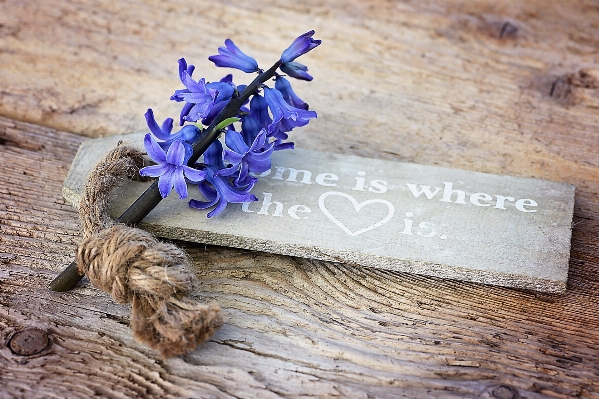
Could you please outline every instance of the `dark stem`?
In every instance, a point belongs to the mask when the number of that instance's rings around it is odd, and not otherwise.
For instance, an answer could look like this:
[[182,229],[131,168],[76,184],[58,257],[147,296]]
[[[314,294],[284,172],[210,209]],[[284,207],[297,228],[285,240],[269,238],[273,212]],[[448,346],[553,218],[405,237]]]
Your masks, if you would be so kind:
[[[276,71],[281,64],[280,59],[270,68],[267,71],[263,72],[247,86],[239,96],[231,100],[213,121],[204,131],[204,132],[192,145],[193,149],[193,153],[188,162],[188,166],[193,166],[207,149],[220,135],[222,131],[214,129],[220,122],[228,118],[236,116],[240,108],[249,98],[253,94],[258,90],[263,83],[275,76]],[[135,225],[139,223],[159,204],[162,199],[158,187],[158,179],[117,219],[117,222],[129,225]],[[73,262],[50,283],[49,288],[54,291],[63,292],[70,290],[80,281],[83,276],[78,273],[76,262]]]

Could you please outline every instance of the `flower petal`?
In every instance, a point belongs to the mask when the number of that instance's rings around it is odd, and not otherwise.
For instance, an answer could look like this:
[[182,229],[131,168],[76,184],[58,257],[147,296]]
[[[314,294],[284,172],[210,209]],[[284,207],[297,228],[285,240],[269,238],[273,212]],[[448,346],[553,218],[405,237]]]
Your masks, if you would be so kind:
[[230,176],[235,174],[238,170],[238,169],[237,165],[233,165],[217,171],[214,174],[215,177],[226,176]]
[[217,203],[218,199],[219,198],[215,198],[214,200],[207,202],[196,200],[193,199],[189,201],[188,205],[193,208],[198,209],[206,209],[213,206]]
[[173,165],[178,166],[182,166],[184,162],[186,153],[186,149],[182,140],[177,140],[172,143],[166,155],[166,162]]
[[225,143],[230,149],[243,156],[249,151],[249,147],[245,142],[241,134],[233,130],[228,130],[225,135]]
[[215,104],[211,107],[209,112],[204,116],[202,120],[202,124],[206,125],[210,125],[212,122],[225,107],[228,103],[227,101],[222,101]]
[[195,66],[190,64],[187,68],[187,70],[186,70],[188,75],[190,76],[188,77],[192,77],[192,75],[195,70]]
[[226,76],[221,79],[220,78],[220,82],[224,83],[228,83],[233,84],[233,75],[231,74],[227,74]]
[[281,105],[281,101],[285,102],[284,101],[281,94],[278,90],[270,89],[266,87],[264,89],[264,97],[273,116],[273,123],[281,120],[284,116],[283,109]]
[[195,169],[185,165],[182,167],[184,172],[185,177],[191,181],[196,182],[202,181],[206,179],[206,172],[204,171]]
[[221,142],[217,140],[210,145],[203,155],[204,163],[210,165],[214,166],[217,170],[224,168],[222,157],[222,153],[223,149]]
[[247,145],[251,145],[255,138],[259,133],[262,128],[259,121],[255,118],[254,118],[249,115],[241,115],[241,132],[243,136],[244,140]]
[[203,196],[207,199],[212,202],[212,205],[214,205],[218,199],[219,195],[217,191],[215,190],[213,186],[206,181],[202,182],[198,185],[199,190]]
[[252,176],[248,174],[244,180],[236,179],[234,182],[234,186],[239,189],[246,190],[249,192],[258,180],[257,178]]
[[219,55],[214,55],[209,57],[210,61],[214,62],[217,67],[227,67],[239,69],[247,73],[255,72],[259,70],[258,64],[255,59],[246,55],[236,46],[232,40],[228,39],[224,41],[226,47],[219,47],[218,49]]
[[147,133],[144,138],[144,146],[148,154],[153,161],[159,164],[166,163],[166,155],[164,151],[154,139],[150,133]]
[[232,151],[225,149],[223,152],[223,160],[232,164],[236,166],[240,163],[241,163],[244,157],[244,154],[239,154],[233,151]]
[[318,117],[315,111],[308,111],[290,106],[283,98],[282,93],[275,89],[270,89],[265,87],[264,90],[265,94],[265,98],[268,104],[269,108],[273,114],[273,121],[268,127],[269,136],[273,136],[281,132],[288,132],[294,128],[308,124],[309,120],[310,119]]
[[204,81],[203,77],[200,81],[197,82],[192,78],[191,77],[187,71],[183,72],[183,73],[181,81],[188,90],[192,92],[204,92],[205,90],[204,85]]
[[173,170],[173,183],[175,190],[179,195],[180,199],[187,198],[188,195],[187,184],[184,178],[184,174],[183,167],[178,167]]
[[250,116],[255,119],[259,121],[260,125],[265,128],[267,126],[272,122],[272,118],[270,117],[268,109],[268,105],[264,97],[256,93],[252,98],[250,102]]
[[185,121],[195,122],[199,120],[210,113],[210,111],[213,106],[213,102],[206,102],[204,103],[194,104],[192,108],[190,109],[188,114],[182,119],[187,120]]
[[192,143],[201,135],[201,132],[196,125],[186,125],[178,132],[170,135],[166,141],[170,144],[169,145],[177,140],[181,140],[185,142]]
[[170,193],[172,189],[173,185],[173,174],[174,170],[172,167],[169,171],[159,177],[158,187],[162,198],[166,198]]
[[303,101],[293,90],[289,81],[280,75],[276,80],[275,85],[275,89],[279,90],[287,103],[297,108],[301,109],[308,110],[309,108],[308,104]]
[[281,71],[294,78],[301,80],[309,81],[313,80],[313,77],[307,73],[308,69],[305,65],[297,62],[288,62],[290,63],[285,63],[280,66]]
[[253,152],[251,158],[253,161],[257,161],[259,162],[269,158],[274,150],[274,147],[275,143],[271,143],[263,152]]
[[194,106],[194,104],[189,103],[185,103],[182,108],[180,115],[180,121],[179,119],[180,125],[181,126],[183,126],[186,118],[190,111]]
[[206,216],[209,218],[213,217],[214,216],[218,216],[226,207],[228,203],[225,201],[221,200],[213,210],[209,212]]
[[181,93],[179,97],[183,99],[185,101],[189,103],[199,104],[202,103],[211,102],[213,99],[211,95],[207,93],[199,92],[188,92],[186,93]]
[[218,93],[214,99],[214,102],[217,103],[223,101],[228,101],[234,93],[234,86],[228,83],[216,82],[206,83],[206,88],[209,90],[213,90]]
[[294,143],[292,142],[288,142],[284,143],[281,143],[275,144],[274,151],[285,150],[289,149],[293,150],[294,148]]
[[179,76],[182,83],[183,83],[184,79],[184,74],[188,69],[187,63],[185,59],[186,58],[181,58],[178,60],[179,70]]
[[172,131],[173,127],[173,119],[171,118],[166,118],[161,127],[162,131],[167,135],[170,135]]
[[282,53],[280,60],[285,63],[293,61],[296,58],[306,53],[321,44],[321,40],[311,39],[315,32],[316,31],[312,30],[305,33],[296,38],[292,44]]
[[261,130],[252,143],[250,148],[248,149],[252,152],[256,152],[264,146],[267,136],[267,132],[265,129],[261,129]]
[[213,184],[221,196],[221,200],[225,200],[228,202],[240,203],[241,202],[246,202],[251,198],[255,198],[255,196],[249,193],[249,189],[243,190],[237,190],[230,185],[230,183],[222,178],[214,178]]
[[[155,120],[154,113],[153,115],[153,111],[150,107],[144,115],[149,129],[154,136],[161,140],[165,140],[169,137],[169,133],[165,133],[161,127],[159,127]],[[172,118],[171,120],[171,126],[172,124]]]
[[191,64],[189,66],[184,58],[182,58],[178,60],[179,68],[179,75],[181,82],[185,84],[186,79],[191,78],[192,75],[195,69],[195,66]]
[[163,164],[147,166],[139,170],[139,173],[141,176],[158,177],[168,172],[172,167],[172,166],[166,163]]

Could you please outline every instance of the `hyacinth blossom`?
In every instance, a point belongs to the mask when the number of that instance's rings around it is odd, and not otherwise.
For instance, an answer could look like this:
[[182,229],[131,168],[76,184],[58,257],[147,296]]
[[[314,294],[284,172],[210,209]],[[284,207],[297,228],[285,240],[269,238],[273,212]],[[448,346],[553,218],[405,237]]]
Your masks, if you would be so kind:
[[321,44],[321,40],[317,40],[312,38],[315,32],[313,29],[295,39],[293,43],[282,53],[281,58],[282,63],[281,70],[289,76],[297,79],[309,81],[313,80],[312,76],[307,73],[308,69],[306,66],[298,62],[294,62],[295,59],[313,49]]
[[[145,115],[150,132],[144,137],[144,145],[149,156],[157,164],[140,169],[141,176],[157,177],[160,194],[164,199],[174,189],[182,200],[190,196],[189,206],[196,209],[211,209],[206,216],[213,217],[223,212],[229,203],[244,203],[258,200],[251,192],[258,179],[256,176],[271,169],[272,152],[292,148],[294,143],[287,141],[289,131],[307,124],[318,115],[296,94],[283,74],[299,80],[312,80],[305,66],[294,60],[321,44],[320,40],[313,39],[314,31],[310,31],[295,39],[274,65],[265,72],[259,68],[257,61],[243,52],[229,38],[225,42],[225,46],[218,49],[218,54],[208,58],[218,67],[233,68],[249,73],[260,74],[250,84],[235,85],[231,74],[216,82],[207,82],[203,77],[196,81],[192,76],[196,68],[183,58],[178,61],[180,80],[184,88],[175,91],[170,100],[183,103],[179,119],[181,129],[173,133],[173,119],[167,118],[160,126],[156,121],[152,109],[148,109]],[[204,139],[220,137],[207,146],[202,158],[193,152],[196,146],[201,147]],[[196,194],[188,192],[188,184],[197,185]]]
[[230,149],[225,149],[223,153],[223,160],[231,164],[228,168],[220,170],[216,173],[220,176],[228,176],[237,175],[236,183],[240,184],[246,180],[250,170],[257,174],[262,173],[270,169],[271,165],[271,156],[274,149],[275,143],[267,143],[267,134],[266,130],[262,129],[253,141],[250,147],[247,145],[240,133],[233,130],[226,131],[225,142]]
[[257,180],[256,178],[248,176],[248,178],[240,184],[235,184],[229,176],[221,176],[217,172],[225,170],[222,154],[223,148],[221,142],[216,140],[208,149],[204,155],[204,160],[207,165],[205,169],[206,173],[206,178],[198,184],[199,192],[209,201],[190,200],[189,207],[202,210],[215,206],[215,208],[207,214],[208,218],[218,215],[224,210],[228,203],[240,203],[256,201],[257,199],[254,195],[249,192],[252,188]]
[[309,110],[309,105],[302,100],[293,90],[289,81],[283,77],[280,76],[276,78],[275,85],[275,89],[279,91],[282,95],[285,101],[290,105],[296,108],[304,110]]
[[281,57],[281,61],[284,63],[292,62],[293,61],[300,56],[308,52],[321,44],[321,40],[317,40],[312,38],[316,31],[312,30],[307,32],[295,39],[293,43],[282,53]]
[[141,168],[140,173],[141,176],[159,177],[159,182],[158,187],[163,198],[169,195],[174,187],[181,199],[187,198],[188,194],[187,186],[185,178],[193,182],[199,182],[205,180],[207,172],[194,169],[186,165],[187,162],[191,155],[191,149],[189,144],[182,140],[175,140],[166,153],[154,139],[149,132],[144,139],[144,146],[149,156],[159,164]]
[[317,116],[316,112],[297,108],[289,104],[284,98],[281,92],[278,90],[264,87],[265,99],[268,105],[269,109],[273,116],[273,120],[268,127],[269,132],[277,131],[288,132],[294,128],[307,125],[310,119],[315,118]]
[[248,73],[255,72],[259,70],[257,61],[253,58],[248,56],[241,51],[230,39],[225,39],[225,47],[219,47],[218,51],[219,55],[210,56],[208,59],[213,62],[219,67],[226,67],[238,69]]
[[281,70],[289,76],[298,79],[303,80],[310,81],[314,78],[308,74],[308,70],[307,66],[297,62],[288,62],[290,63],[285,63],[281,65]]
[[209,115],[213,107],[218,103],[224,101],[228,101],[234,93],[234,88],[231,82],[220,82],[206,83],[204,77],[197,81],[192,78],[192,74],[195,69],[193,65],[188,66],[185,58],[179,59],[179,73],[180,79],[186,89],[176,90],[170,99],[179,102],[185,102],[180,115],[180,124],[183,125],[184,121],[195,122]]
[[178,132],[174,134],[171,134],[173,126],[173,118],[167,118],[160,127],[155,120],[152,108],[148,109],[145,115],[146,122],[151,132],[157,139],[162,140],[159,144],[166,152],[172,143],[178,140],[182,140],[187,143],[193,143],[200,135],[201,131],[196,125],[186,125]]

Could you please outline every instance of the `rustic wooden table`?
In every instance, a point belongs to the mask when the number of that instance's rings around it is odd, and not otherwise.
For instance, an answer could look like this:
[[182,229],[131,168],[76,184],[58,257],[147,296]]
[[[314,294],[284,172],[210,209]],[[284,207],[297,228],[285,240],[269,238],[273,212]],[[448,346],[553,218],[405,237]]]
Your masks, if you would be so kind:
[[[599,397],[599,4],[593,0],[473,2],[460,0],[287,2],[279,1],[4,0],[0,2],[0,398],[82,397],[247,398],[304,397],[394,398],[401,397]],[[264,64],[274,61],[295,36],[313,28],[324,45],[304,58],[315,78],[311,84],[296,84],[298,90],[320,117],[293,137],[297,147],[572,183],[577,189],[568,289],[564,295],[549,295],[218,247],[179,243],[195,260],[205,300],[216,300],[226,312],[227,322],[212,339],[188,355],[166,360],[132,340],[128,324],[129,311],[85,281],[67,294],[50,292],[47,285],[71,259],[81,236],[76,212],[61,198],[61,184],[79,144],[87,138],[144,130],[143,112],[152,106],[160,119],[178,114],[178,105],[169,103],[168,96],[179,86],[176,61],[182,55],[197,65],[199,73],[214,81],[222,76],[206,59],[228,37]],[[30,337],[8,342],[17,332],[30,328]]]

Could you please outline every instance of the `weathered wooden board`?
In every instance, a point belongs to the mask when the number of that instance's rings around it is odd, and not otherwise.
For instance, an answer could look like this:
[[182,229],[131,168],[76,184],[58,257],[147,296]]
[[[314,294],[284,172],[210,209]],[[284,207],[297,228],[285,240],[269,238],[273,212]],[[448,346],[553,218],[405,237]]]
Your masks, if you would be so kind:
[[[253,398],[546,398],[596,398],[599,392],[599,140],[599,59],[599,9],[595,0],[466,1],[462,0],[390,1],[170,0],[7,0],[0,2],[0,115],[0,218],[0,398],[76,397]],[[568,290],[556,295],[215,246],[178,242],[194,260],[206,300],[217,300],[227,315],[226,324],[211,340],[188,356],[161,361],[156,354],[131,340],[127,307],[118,305],[84,279],[75,290],[60,294],[47,291],[47,285],[71,259],[81,237],[76,212],[61,196],[61,185],[82,138],[41,126],[93,137],[145,130],[144,108],[153,107],[158,119],[177,115],[180,107],[166,98],[179,86],[175,60],[184,55],[211,81],[229,71],[213,69],[207,59],[228,36],[262,64],[272,62],[298,33],[314,28],[324,45],[304,59],[315,79],[308,84],[298,84],[296,90],[320,116],[292,138],[300,148],[572,183],[577,186]],[[13,355],[5,344],[15,331],[32,326],[44,328],[52,342],[40,355]]]
[[[421,165],[299,150],[275,152],[271,170],[263,173],[253,191],[259,200],[253,203],[232,204],[218,217],[206,218],[206,212],[193,209],[173,194],[159,204],[145,219],[142,226],[162,237],[348,263],[358,265],[549,292],[562,292],[566,289],[574,199],[574,186],[567,184]],[[88,141],[82,144],[63,186],[64,197],[77,205],[87,175],[93,166],[120,141],[139,146],[144,134],[132,134]],[[111,211],[116,218],[134,202],[150,183],[130,181],[116,193]],[[190,197],[204,200],[200,193],[190,188]]]
[[[48,290],[47,285],[72,259],[81,234],[76,212],[61,196],[61,186],[83,137],[0,117],[0,267],[0,398],[69,397],[86,399],[93,395],[111,398],[134,397],[195,398],[276,398],[333,397],[394,399],[401,395],[414,398],[595,397],[599,391],[599,304],[598,221],[597,181],[581,185],[577,197],[571,264],[567,292],[557,295],[420,276],[385,270],[177,241],[193,259],[204,298],[217,301],[227,314],[226,323],[212,339],[187,356],[161,361],[156,353],[130,339],[129,307],[115,304],[108,295],[90,286],[87,278],[71,292],[58,293]],[[51,344],[39,353],[28,357],[10,352],[10,338],[18,331],[32,326],[45,330]]]

